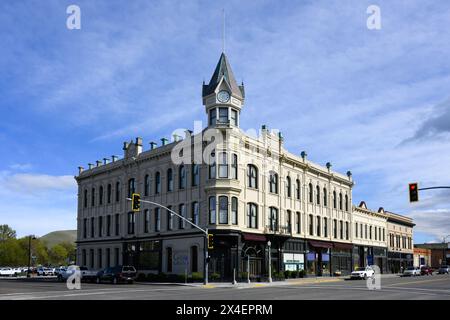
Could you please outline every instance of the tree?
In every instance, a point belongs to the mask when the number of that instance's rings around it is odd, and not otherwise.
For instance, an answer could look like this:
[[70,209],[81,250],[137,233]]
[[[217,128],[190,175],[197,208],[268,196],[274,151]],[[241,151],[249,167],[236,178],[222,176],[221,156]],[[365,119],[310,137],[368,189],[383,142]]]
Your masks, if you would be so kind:
[[23,265],[23,258],[26,257],[26,252],[20,245],[18,240],[13,238],[9,238],[0,242],[0,266],[14,266]]
[[68,253],[65,247],[60,244],[56,244],[56,245],[52,247],[49,251],[49,262],[53,265],[61,265],[65,264],[68,254]]
[[66,241],[59,244],[64,247],[67,251],[67,258],[69,261],[69,262],[77,260],[76,259],[76,247],[74,243],[68,242]]
[[9,239],[15,239],[16,237],[16,231],[14,230],[6,224],[2,225],[0,225],[0,241],[3,241]]

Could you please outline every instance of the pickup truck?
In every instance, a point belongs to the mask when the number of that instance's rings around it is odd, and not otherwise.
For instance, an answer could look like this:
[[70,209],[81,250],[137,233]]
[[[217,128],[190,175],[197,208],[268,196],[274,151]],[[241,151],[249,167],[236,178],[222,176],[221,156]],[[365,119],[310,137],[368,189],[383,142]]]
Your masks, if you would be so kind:
[[78,270],[80,273],[81,281],[89,281],[93,282],[96,280],[97,276],[97,271],[95,270],[90,270],[89,271],[87,267],[80,267],[76,265],[70,265],[66,270],[62,271],[58,274],[58,280],[61,281],[65,281]]
[[81,275],[81,280],[84,281],[88,281],[92,282],[96,281],[98,272],[97,270],[90,270],[86,267],[80,267]]

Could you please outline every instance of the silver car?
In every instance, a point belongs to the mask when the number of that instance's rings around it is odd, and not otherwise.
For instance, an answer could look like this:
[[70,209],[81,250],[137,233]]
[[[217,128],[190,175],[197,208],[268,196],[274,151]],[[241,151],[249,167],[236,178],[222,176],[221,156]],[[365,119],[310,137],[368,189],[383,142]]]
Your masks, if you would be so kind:
[[445,265],[441,266],[438,270],[438,274],[449,274],[449,267],[448,265]]
[[419,267],[409,267],[403,272],[403,276],[419,276],[421,275],[421,271]]

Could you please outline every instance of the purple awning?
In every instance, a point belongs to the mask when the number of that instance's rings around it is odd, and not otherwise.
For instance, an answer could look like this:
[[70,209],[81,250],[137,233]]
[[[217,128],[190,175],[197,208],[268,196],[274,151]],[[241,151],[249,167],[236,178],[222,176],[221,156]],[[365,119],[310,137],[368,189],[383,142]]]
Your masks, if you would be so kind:
[[334,245],[330,242],[320,241],[311,241],[313,240],[309,241],[309,245],[316,248],[332,248],[333,246]]
[[265,236],[260,234],[242,233],[243,239],[243,240],[247,241],[251,241],[264,242],[266,241],[266,237]]

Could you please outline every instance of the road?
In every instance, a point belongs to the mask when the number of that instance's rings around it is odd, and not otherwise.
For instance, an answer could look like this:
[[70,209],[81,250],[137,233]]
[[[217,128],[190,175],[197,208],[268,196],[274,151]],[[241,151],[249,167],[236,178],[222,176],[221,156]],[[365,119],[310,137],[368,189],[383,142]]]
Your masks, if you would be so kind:
[[363,280],[344,280],[332,279],[322,282],[312,282],[304,281],[277,283],[271,285],[263,284],[240,285],[236,287],[225,287],[213,284],[209,286],[190,286],[151,284],[123,284],[119,285],[82,283],[82,290],[68,290],[65,283],[58,283],[54,279],[26,280],[0,279],[0,300],[101,300],[127,299],[136,300],[257,300],[302,300],[309,299],[332,300],[378,300],[384,300],[399,299],[403,300],[416,299],[450,300],[450,275],[434,275],[410,278],[392,277],[381,279],[381,290],[368,290]]

